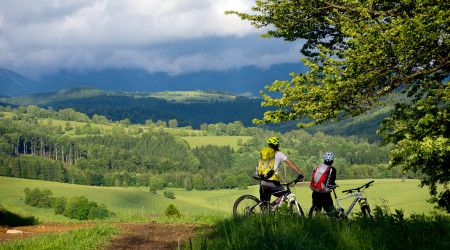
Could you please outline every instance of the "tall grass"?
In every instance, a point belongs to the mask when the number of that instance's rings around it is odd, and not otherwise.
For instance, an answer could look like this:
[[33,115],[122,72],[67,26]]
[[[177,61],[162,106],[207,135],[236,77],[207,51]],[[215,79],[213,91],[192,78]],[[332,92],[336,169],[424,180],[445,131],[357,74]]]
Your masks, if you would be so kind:
[[276,215],[250,216],[228,218],[217,223],[211,235],[197,237],[191,244],[193,249],[450,249],[450,217],[441,215],[426,216],[422,215],[414,215],[405,219],[400,211],[399,214],[385,215],[377,215],[375,220],[359,217],[349,220],[336,220],[323,218],[315,219]]
[[110,240],[111,235],[119,233],[119,229],[113,226],[100,224],[92,227],[78,229],[62,233],[51,233],[40,235],[23,240],[16,240],[6,243],[0,244],[0,249],[35,249],[33,250],[42,249],[91,249],[100,248],[100,246]]

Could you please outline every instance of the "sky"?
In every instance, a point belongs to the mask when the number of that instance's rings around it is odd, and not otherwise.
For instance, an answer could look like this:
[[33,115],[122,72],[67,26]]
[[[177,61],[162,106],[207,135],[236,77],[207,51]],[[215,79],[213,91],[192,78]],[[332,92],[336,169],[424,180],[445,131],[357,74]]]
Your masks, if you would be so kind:
[[224,15],[225,10],[233,10],[250,13],[255,0],[31,0],[0,0],[0,68],[5,68],[36,80],[42,75],[54,73],[61,69],[70,70],[100,70],[110,68],[136,67],[145,69],[151,73],[162,72],[172,75],[205,71],[223,71],[249,66],[265,68],[282,63],[299,63],[301,55],[299,42],[287,42],[280,39],[269,39],[258,36],[265,31],[255,28],[247,21],[242,21],[237,15]]

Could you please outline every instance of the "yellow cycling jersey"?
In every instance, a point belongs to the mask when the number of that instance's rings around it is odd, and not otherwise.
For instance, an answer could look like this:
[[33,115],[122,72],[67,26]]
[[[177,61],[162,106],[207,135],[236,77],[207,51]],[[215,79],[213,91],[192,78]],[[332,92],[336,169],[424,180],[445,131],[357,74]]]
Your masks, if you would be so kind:
[[[275,174],[274,164],[275,162],[275,156],[276,152],[273,148],[266,147],[261,150],[259,162],[257,170],[258,175],[265,175],[271,170],[273,170]],[[274,174],[267,179],[277,181],[280,179],[277,175]]]

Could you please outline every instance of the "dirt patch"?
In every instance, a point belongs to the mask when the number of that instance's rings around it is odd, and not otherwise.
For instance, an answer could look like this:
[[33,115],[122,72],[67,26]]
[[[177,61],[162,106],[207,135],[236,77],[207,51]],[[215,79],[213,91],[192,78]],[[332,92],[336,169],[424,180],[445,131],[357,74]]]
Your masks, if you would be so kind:
[[[0,227],[0,243],[1,243],[15,239],[24,239],[36,235],[44,233],[55,232],[64,232],[70,230],[72,230],[83,227],[87,227],[95,225],[94,223],[79,223],[75,224],[55,223],[47,223],[43,224],[34,226],[25,226],[9,228],[4,227]],[[10,232],[15,232],[13,233],[7,233]]]
[[197,233],[199,229],[204,229],[208,227],[191,224],[162,224],[154,222],[141,224],[124,223],[114,225],[125,230],[121,235],[113,236],[109,246],[105,249],[172,249],[176,248],[183,243],[188,241]]
[[[193,224],[164,224],[153,222],[147,223],[115,223],[114,226],[123,229],[120,235],[114,235],[109,243],[105,244],[104,249],[172,249],[176,248],[183,243],[187,242],[201,230],[208,229],[208,226]],[[0,228],[0,244],[15,239],[24,239],[39,234],[53,232],[62,232],[83,227],[87,227],[95,225],[94,223],[80,223],[74,224],[52,223],[47,223],[36,226],[32,226],[8,228]],[[20,233],[5,233],[12,230],[22,232]]]

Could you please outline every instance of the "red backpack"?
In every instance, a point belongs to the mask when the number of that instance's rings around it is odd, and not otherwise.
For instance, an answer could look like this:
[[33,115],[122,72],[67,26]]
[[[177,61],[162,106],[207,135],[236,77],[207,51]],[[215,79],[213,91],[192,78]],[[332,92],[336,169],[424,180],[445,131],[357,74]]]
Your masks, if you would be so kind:
[[310,184],[310,187],[313,191],[321,193],[327,193],[332,192],[330,188],[326,187],[328,180],[329,173],[331,173],[331,167],[327,165],[323,164],[319,164],[315,169],[312,176],[312,180]]

